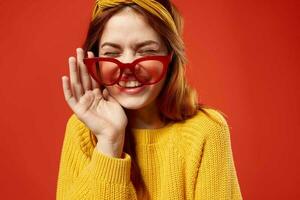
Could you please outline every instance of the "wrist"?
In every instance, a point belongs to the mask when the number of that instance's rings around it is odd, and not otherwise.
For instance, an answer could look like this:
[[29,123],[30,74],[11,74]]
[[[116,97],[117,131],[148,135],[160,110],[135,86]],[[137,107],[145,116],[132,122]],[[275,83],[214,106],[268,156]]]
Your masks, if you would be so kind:
[[113,143],[105,141],[106,140],[98,140],[96,147],[99,152],[107,156],[118,158],[122,158],[123,154],[123,142],[121,141]]

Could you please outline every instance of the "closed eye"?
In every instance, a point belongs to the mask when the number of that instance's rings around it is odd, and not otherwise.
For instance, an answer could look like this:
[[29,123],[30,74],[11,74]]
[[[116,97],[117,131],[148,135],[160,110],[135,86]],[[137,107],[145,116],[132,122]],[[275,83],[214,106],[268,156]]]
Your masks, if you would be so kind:
[[152,54],[159,53],[155,50],[150,50],[152,49],[148,50],[142,50],[138,53],[143,53],[141,54],[145,53],[148,54],[146,53]]
[[108,56],[113,55],[118,55],[120,53],[116,52],[107,52],[102,55],[110,55]]

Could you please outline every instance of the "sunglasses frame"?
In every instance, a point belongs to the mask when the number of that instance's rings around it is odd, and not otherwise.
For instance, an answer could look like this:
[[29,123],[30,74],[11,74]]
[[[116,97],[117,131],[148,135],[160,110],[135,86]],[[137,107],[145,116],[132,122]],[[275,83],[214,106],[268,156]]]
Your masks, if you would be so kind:
[[[110,86],[115,84],[119,82],[122,76],[125,69],[128,67],[136,79],[144,85],[151,85],[156,83],[160,81],[167,71],[168,66],[171,61],[173,56],[173,52],[169,53],[171,54],[165,55],[156,55],[146,56],[139,58],[135,59],[133,62],[129,63],[124,63],[116,59],[117,58],[104,57],[84,58],[83,61],[86,66],[89,73],[100,85]],[[143,83],[136,75],[134,71],[134,69],[135,65],[142,61],[146,61],[144,60],[154,60],[159,61],[163,63],[163,71],[160,77],[155,82],[151,83]],[[95,63],[100,61],[107,61],[115,63],[119,67],[120,71],[120,74],[116,81],[110,84],[106,84],[101,82],[99,78],[94,74],[92,68]]]

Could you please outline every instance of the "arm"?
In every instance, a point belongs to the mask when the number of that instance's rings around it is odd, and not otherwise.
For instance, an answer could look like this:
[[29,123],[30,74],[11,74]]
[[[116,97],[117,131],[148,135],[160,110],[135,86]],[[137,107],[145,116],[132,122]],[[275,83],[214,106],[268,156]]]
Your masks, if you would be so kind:
[[232,152],[230,138],[230,133],[229,128],[224,118],[221,117],[222,125],[217,125],[210,130],[212,130],[207,136],[204,147],[203,152],[202,159],[200,165],[196,182],[195,195],[195,199],[225,200],[241,200],[242,198],[235,167]]
[[111,199],[127,199],[137,199],[133,185],[130,179],[131,156],[124,152],[124,158],[114,158],[103,154],[95,148],[89,154],[83,151],[80,143],[83,138],[79,137],[82,132],[87,130],[83,125],[78,123],[78,119],[73,116],[70,119],[67,124],[61,155],[57,185],[57,192],[56,194],[57,200],[70,200]]

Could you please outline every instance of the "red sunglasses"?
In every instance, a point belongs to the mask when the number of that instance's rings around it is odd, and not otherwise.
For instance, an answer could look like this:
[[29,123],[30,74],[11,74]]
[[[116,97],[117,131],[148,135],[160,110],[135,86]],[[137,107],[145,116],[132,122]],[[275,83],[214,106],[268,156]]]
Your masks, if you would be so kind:
[[114,58],[104,57],[84,58],[83,61],[87,68],[89,73],[100,85],[104,85],[108,86],[113,85],[121,80],[128,80],[128,78],[122,77],[123,72],[127,67],[131,71],[136,80],[145,85],[154,84],[161,80],[166,72],[173,55],[173,52],[165,56],[158,55],[148,56],[142,57],[137,59],[130,63],[124,63]]

